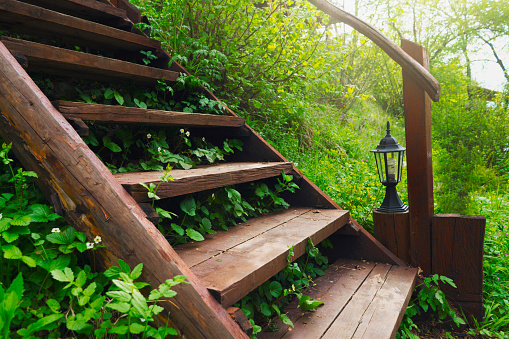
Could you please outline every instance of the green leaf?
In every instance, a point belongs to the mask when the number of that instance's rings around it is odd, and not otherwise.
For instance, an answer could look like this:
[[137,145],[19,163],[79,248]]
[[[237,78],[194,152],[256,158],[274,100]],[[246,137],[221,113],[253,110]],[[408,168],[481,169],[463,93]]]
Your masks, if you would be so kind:
[[54,299],[48,299],[46,302],[49,308],[54,312],[59,312],[60,310],[60,305],[58,301]]
[[140,274],[141,275],[143,268],[143,263],[140,263],[132,270],[131,275],[130,275],[133,280],[139,278]]
[[74,228],[70,227],[63,231],[64,232],[52,233],[47,235],[46,238],[49,242],[56,244],[65,245],[69,245],[73,243],[76,237]]
[[93,282],[89,284],[89,285],[83,292],[84,295],[89,296],[89,297],[93,295],[95,291],[97,286],[95,282]]
[[114,94],[113,90],[112,90],[109,88],[105,90],[104,95],[105,99],[109,99],[113,98]]
[[203,235],[196,231],[197,230],[190,229],[186,229],[186,233],[188,237],[195,241],[203,241],[204,239]]
[[280,314],[279,317],[282,321],[285,324],[293,328],[294,326],[293,322],[292,322],[286,314]]
[[19,234],[15,233],[12,233],[4,231],[3,233],[2,231],[2,237],[7,243],[11,243],[18,239],[19,238]]
[[49,206],[40,204],[35,204],[30,206],[30,210],[33,212],[30,215],[32,219],[32,221],[37,222],[44,222],[53,221],[58,219],[61,218],[58,214],[52,212]]
[[183,228],[180,226],[174,223],[173,224],[172,222],[171,227],[176,233],[180,235],[184,235],[185,232]]
[[2,249],[4,253],[4,258],[9,259],[21,259],[23,255],[22,252],[17,246],[11,244],[9,245],[4,245],[2,248]]
[[280,283],[276,281],[274,281],[270,283],[269,290],[272,295],[273,296],[277,298],[278,297],[282,294],[283,289]]
[[130,306],[128,303],[124,302],[113,302],[106,305],[107,308],[110,308],[122,313],[126,313],[129,311],[130,307]]
[[102,140],[105,147],[106,147],[112,151],[113,152],[120,152],[123,150],[117,144],[113,142],[109,136],[104,136]]
[[108,333],[124,335],[128,332],[129,328],[128,326],[116,326],[118,327],[114,327],[109,330]]
[[80,271],[77,276],[76,280],[76,284],[78,287],[82,287],[86,283],[87,277],[85,272],[84,271]]
[[270,317],[272,314],[272,312],[270,308],[266,302],[262,302],[264,303],[260,304],[260,310],[266,317]]
[[27,226],[31,223],[32,219],[30,215],[16,215],[13,220],[10,221],[11,225],[22,226]]
[[106,295],[114,299],[119,302],[126,302],[126,303],[131,301],[131,294],[123,291],[110,291],[106,292]]
[[132,323],[129,327],[130,334],[131,333],[138,334],[143,332],[145,330],[145,326],[141,324],[137,323]]
[[323,302],[313,299],[306,295],[302,295],[299,301],[298,307],[302,309],[302,310],[307,311],[315,310],[317,307],[324,304]]
[[0,220],[0,232],[3,232],[9,229],[10,227],[10,222],[13,219],[5,217]]
[[33,268],[36,267],[36,260],[31,257],[27,256],[24,256],[21,258],[24,263],[28,265],[28,266]]
[[20,301],[22,299],[24,287],[24,281],[23,283],[22,273],[19,273],[13,281],[5,293],[8,294],[12,292],[14,292]]
[[135,289],[133,292],[132,297],[133,295],[132,302],[131,300],[132,305],[135,309],[141,316],[145,318],[149,318],[150,316],[149,312],[148,305],[145,298],[139,291]]
[[122,272],[127,273],[131,273],[131,270],[129,266],[126,262],[121,259],[119,259],[119,266]]
[[70,282],[68,278],[63,271],[62,271],[58,269],[54,269],[56,270],[52,270],[51,273],[52,276],[55,280],[63,282]]
[[119,104],[119,105],[123,105],[124,104],[124,100],[123,96],[122,96],[116,91],[114,91],[114,96],[116,100]]
[[183,212],[184,212],[190,216],[195,216],[196,214],[196,204],[194,198],[190,196],[186,197],[182,202],[181,200],[180,206]]

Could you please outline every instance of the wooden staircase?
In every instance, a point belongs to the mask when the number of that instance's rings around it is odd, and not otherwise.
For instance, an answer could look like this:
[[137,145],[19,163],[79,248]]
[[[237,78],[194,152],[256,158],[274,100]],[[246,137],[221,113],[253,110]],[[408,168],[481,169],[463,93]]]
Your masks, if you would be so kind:
[[[173,83],[184,70],[179,64],[166,65],[170,57],[160,48],[160,43],[149,38],[131,25],[142,18],[124,1],[68,0],[0,0],[0,29],[11,34],[0,38],[0,111],[0,132],[5,140],[13,143],[15,152],[26,167],[37,172],[42,190],[77,228],[91,237],[100,235],[106,247],[101,253],[104,266],[115,264],[120,257],[132,266],[142,261],[145,265],[143,278],[154,286],[177,274],[185,274],[191,284],[176,286],[177,296],[167,306],[172,324],[187,338],[241,338],[247,336],[225,310],[286,266],[289,248],[293,248],[294,260],[303,254],[309,238],[315,245],[327,238],[331,239],[335,249],[332,256],[339,260],[310,289],[309,294],[326,302],[316,313],[302,313],[291,304],[287,310],[297,326],[291,331],[284,327],[278,334],[262,334],[269,336],[295,336],[305,338],[394,338],[413,288],[417,271],[407,267],[381,245],[336,204],[231,111],[225,107],[226,115],[175,112],[57,100],[51,102],[29,77],[40,72],[72,79],[88,79],[118,83],[126,82],[149,86],[161,79]],[[230,229],[206,236],[206,241],[188,243],[172,248],[138,205],[149,201],[146,190],[140,183],[160,185],[157,194],[164,199],[231,185],[273,178],[280,175],[281,171],[294,176],[301,189],[287,199],[292,206],[286,210],[251,219]],[[161,172],[123,173],[112,175],[76,132],[86,135],[88,122],[122,125],[142,125],[192,127],[194,135],[236,136],[244,141],[244,150],[224,163],[171,171],[175,181],[160,182]],[[159,59],[150,66],[142,65],[140,51],[152,51]],[[217,100],[212,94],[200,88],[210,99]],[[57,39],[59,46],[48,44]],[[78,45],[82,51],[72,50]]]

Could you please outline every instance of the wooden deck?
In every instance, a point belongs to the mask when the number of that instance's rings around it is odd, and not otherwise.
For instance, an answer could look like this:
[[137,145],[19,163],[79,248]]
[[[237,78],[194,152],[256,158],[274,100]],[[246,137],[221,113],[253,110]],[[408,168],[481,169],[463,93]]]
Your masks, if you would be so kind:
[[257,337],[262,339],[297,338],[343,339],[358,338],[372,339],[377,338],[394,338],[413,290],[417,273],[417,269],[364,261],[340,259],[329,268],[324,276],[315,280],[315,284],[303,293],[324,303],[315,311],[305,312],[298,308],[298,300],[293,301],[286,309],[287,315],[295,325],[293,329],[279,321],[277,325],[281,329],[277,332],[262,332]]

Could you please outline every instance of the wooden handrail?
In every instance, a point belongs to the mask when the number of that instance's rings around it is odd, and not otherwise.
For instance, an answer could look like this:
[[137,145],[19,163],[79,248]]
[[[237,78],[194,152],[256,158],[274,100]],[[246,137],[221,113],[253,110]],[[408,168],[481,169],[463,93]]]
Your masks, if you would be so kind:
[[332,18],[348,25],[364,35],[378,46],[390,57],[400,65],[405,70],[411,74],[412,76],[426,92],[434,102],[440,100],[440,83],[421,65],[417,62],[393,42],[372,26],[355,16],[337,7],[326,0],[307,0]]

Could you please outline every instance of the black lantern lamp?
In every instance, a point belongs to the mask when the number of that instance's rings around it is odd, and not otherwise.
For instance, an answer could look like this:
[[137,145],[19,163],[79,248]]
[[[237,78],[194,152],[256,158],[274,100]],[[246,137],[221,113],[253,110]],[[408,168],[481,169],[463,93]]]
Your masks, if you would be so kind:
[[406,149],[399,144],[395,138],[390,135],[390,123],[387,121],[387,135],[382,139],[376,149],[370,152],[374,152],[380,182],[386,187],[386,194],[383,203],[377,210],[377,211],[385,213],[393,213],[404,212],[408,210],[408,206],[404,205],[397,194],[396,186],[401,180],[404,153]]

